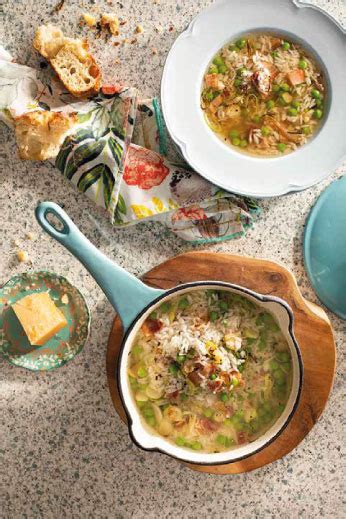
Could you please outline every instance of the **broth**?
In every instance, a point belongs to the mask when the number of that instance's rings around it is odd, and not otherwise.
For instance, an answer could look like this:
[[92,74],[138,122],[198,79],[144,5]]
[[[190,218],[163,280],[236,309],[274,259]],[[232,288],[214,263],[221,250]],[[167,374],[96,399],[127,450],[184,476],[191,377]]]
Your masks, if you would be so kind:
[[228,44],[219,51],[210,64],[204,77],[201,103],[209,127],[228,144],[239,151],[258,156],[276,156],[292,152],[309,141],[319,128],[324,115],[326,92],[324,76],[318,64],[299,44],[269,33],[253,33]]

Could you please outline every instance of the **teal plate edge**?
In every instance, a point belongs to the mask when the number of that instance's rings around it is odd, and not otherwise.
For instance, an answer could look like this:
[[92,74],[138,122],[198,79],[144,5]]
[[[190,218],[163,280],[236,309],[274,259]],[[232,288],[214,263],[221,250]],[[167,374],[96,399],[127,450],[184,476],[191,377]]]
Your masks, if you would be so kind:
[[318,215],[323,206],[326,202],[328,198],[338,186],[340,182],[346,184],[346,175],[334,181],[321,193],[311,210],[307,218],[304,234],[303,243],[303,253],[305,268],[310,282],[315,292],[320,300],[329,310],[342,319],[346,321],[346,313],[338,308],[328,297],[325,289],[322,289],[321,284],[316,279],[314,275],[314,270],[312,265],[311,246],[311,240],[315,222]]
[[[63,366],[73,359],[82,351],[90,333],[91,316],[89,308],[83,294],[66,277],[47,271],[31,271],[16,275],[0,286],[0,356],[16,367],[21,367],[35,372],[42,371],[51,371]],[[22,353],[11,352],[11,345],[7,339],[3,326],[3,317],[4,299],[11,304],[16,300],[30,293],[46,291],[51,289],[68,297],[68,302],[64,304],[64,314],[68,321],[68,325],[44,345],[39,347],[34,347],[29,351]],[[41,286],[29,287],[40,282]],[[24,342],[28,345],[27,339],[21,338]],[[15,293],[11,298],[11,290]]]

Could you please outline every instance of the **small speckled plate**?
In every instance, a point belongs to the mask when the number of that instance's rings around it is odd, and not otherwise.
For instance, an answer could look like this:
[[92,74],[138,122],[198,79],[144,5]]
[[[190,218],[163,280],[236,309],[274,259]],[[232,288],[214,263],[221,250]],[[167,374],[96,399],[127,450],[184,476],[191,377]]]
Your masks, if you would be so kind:
[[[49,371],[62,366],[74,358],[83,348],[89,334],[90,322],[90,313],[84,298],[77,288],[72,285],[66,278],[50,272],[43,271],[39,272],[29,272],[14,276],[0,288],[0,354],[13,365],[26,368],[33,371]],[[31,346],[18,320],[10,306],[18,300],[31,293],[47,291],[56,305],[64,314],[69,324],[63,328],[51,339],[42,346]]]

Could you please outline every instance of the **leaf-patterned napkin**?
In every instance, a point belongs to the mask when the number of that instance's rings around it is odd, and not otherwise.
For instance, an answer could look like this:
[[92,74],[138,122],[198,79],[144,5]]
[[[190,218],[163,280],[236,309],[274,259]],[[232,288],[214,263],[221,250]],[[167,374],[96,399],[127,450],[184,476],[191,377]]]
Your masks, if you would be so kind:
[[78,112],[78,122],[64,142],[55,160],[55,165],[61,173],[106,212],[115,226],[125,226],[145,220],[159,220],[175,233],[185,240],[197,243],[213,242],[243,236],[260,210],[255,201],[225,192],[196,174],[182,161],[178,163],[167,160],[167,139],[159,105],[156,99],[138,101],[136,91],[130,88],[121,89],[114,86],[104,86],[98,96],[85,100],[77,100],[63,90],[60,83],[53,79],[47,84],[41,82],[35,69],[13,63],[10,56],[0,46],[0,118],[11,126],[14,117],[33,110],[48,110],[64,112]]

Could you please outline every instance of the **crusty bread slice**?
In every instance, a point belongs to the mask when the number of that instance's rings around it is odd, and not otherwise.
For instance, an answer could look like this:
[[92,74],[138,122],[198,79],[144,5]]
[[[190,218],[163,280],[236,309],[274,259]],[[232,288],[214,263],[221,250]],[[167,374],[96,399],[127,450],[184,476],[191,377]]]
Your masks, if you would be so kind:
[[51,64],[65,86],[74,96],[79,97],[90,95],[98,92],[101,85],[101,73],[99,68],[89,50],[87,42],[82,40],[65,37],[60,29],[49,24],[37,29],[33,43],[34,48],[44,56]]
[[56,157],[65,138],[71,129],[77,122],[77,116],[75,113],[69,114],[47,111],[34,111],[15,118],[15,129],[20,158],[26,160],[45,160]]

